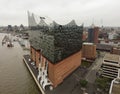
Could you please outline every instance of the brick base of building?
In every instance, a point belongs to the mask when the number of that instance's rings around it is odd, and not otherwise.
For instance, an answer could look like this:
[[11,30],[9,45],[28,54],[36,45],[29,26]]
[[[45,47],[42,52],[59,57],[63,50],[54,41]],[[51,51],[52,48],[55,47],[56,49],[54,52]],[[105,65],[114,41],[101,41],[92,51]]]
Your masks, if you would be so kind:
[[[37,69],[40,62],[42,66],[45,67],[45,61],[49,62],[48,63],[48,77],[53,84],[53,87],[55,87],[59,85],[59,84],[63,82],[64,79],[68,76],[75,70],[80,66],[81,62],[81,51],[78,52],[68,57],[61,61],[56,63],[57,64],[54,64],[48,60],[43,56],[41,55],[40,51],[35,50],[32,46],[31,49],[31,59],[35,62],[36,68],[37,66]],[[42,60],[39,59],[41,58]]]

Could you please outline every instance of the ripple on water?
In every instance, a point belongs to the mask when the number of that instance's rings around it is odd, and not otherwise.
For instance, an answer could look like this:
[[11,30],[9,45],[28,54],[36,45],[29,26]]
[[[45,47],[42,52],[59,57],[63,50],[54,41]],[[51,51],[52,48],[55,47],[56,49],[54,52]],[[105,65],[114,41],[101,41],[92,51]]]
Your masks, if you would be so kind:
[[[28,70],[22,60],[22,56],[24,53],[24,52],[18,43],[16,42],[13,48],[7,48],[6,46],[2,46],[0,41],[0,94],[40,94],[39,90],[34,81]],[[0,39],[1,41],[5,35],[0,33]]]

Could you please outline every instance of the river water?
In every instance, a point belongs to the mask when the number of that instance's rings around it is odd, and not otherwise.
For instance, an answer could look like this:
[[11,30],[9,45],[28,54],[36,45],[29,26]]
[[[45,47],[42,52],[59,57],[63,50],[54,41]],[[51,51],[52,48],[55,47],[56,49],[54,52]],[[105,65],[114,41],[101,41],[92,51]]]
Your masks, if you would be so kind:
[[0,94],[40,94],[40,92],[33,79],[26,66],[23,62],[23,54],[27,54],[28,52],[23,51],[21,47],[18,42],[13,42],[14,46],[13,48],[9,48],[5,45],[3,45],[3,47],[1,42],[3,38],[6,35],[2,33],[0,33]]

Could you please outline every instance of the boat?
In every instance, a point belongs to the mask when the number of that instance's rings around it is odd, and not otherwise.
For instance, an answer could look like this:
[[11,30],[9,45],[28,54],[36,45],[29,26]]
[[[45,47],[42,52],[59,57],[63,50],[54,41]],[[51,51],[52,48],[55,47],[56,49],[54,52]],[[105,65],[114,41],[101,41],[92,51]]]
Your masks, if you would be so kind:
[[7,45],[7,47],[14,47],[12,42],[8,42]]

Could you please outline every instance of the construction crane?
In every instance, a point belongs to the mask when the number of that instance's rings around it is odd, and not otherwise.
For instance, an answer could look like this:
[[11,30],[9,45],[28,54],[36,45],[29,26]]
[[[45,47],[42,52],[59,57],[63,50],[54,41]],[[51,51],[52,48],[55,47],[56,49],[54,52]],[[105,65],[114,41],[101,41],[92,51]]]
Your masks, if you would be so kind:
[[40,17],[41,20],[45,19],[45,17]]

